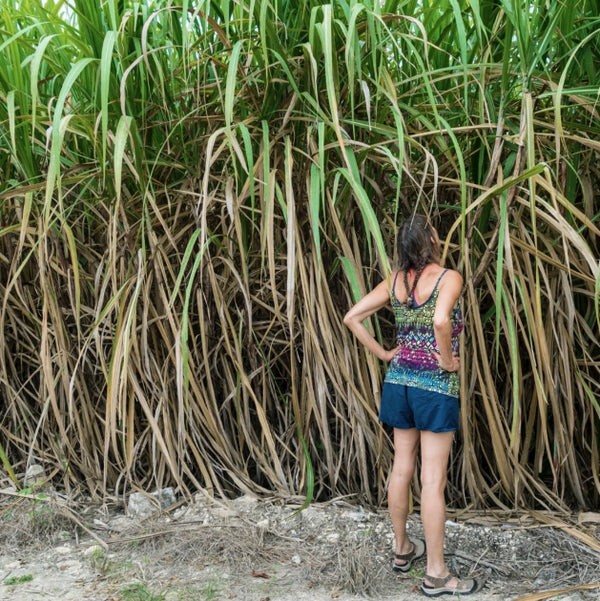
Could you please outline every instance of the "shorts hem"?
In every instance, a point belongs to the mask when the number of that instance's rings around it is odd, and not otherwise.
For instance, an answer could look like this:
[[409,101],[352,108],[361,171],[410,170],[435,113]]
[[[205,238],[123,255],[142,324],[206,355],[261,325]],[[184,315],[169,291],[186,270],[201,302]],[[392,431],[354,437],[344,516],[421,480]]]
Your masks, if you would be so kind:
[[457,432],[459,428],[454,428],[440,429],[433,430],[425,428],[421,429],[417,428],[417,430],[422,431],[426,431],[434,433],[438,433]]
[[414,429],[420,432],[427,431],[427,432],[438,433],[456,432],[460,429],[458,427],[454,427],[442,429],[437,429],[433,430],[429,428],[420,428],[417,426],[396,426],[385,421],[379,420],[380,423],[389,427],[400,430],[410,430]]

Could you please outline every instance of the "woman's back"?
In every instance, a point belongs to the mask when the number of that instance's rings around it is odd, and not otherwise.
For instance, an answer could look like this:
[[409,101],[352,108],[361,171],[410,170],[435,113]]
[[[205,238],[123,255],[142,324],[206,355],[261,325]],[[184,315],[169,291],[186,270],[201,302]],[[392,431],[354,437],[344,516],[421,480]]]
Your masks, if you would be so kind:
[[[398,349],[388,367],[386,382],[401,384],[454,396],[458,395],[458,374],[441,369],[434,354],[439,353],[434,330],[434,315],[444,278],[448,271],[437,265],[430,265],[420,276],[413,292],[414,300],[412,304],[406,304],[409,290],[404,282],[404,273],[399,271],[392,275],[391,305],[395,316],[397,332],[396,342]],[[452,311],[450,319],[452,352],[458,353],[459,335],[462,329],[462,317],[458,304]],[[407,282],[410,289],[415,276],[407,274]]]
[[[440,265],[430,264],[423,271],[420,275],[413,293],[415,303],[420,305],[427,301],[438,284],[441,275],[445,270]],[[392,274],[392,291],[396,298],[402,303],[406,303],[410,290],[405,289],[404,272],[398,271]],[[411,287],[416,273],[412,270],[407,275],[408,283]]]

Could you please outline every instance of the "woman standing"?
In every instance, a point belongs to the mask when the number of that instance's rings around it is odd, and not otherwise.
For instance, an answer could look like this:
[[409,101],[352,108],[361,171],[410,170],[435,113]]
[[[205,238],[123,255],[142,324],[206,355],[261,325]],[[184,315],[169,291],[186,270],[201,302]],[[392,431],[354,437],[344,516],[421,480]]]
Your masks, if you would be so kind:
[[[417,215],[403,222],[397,237],[399,269],[391,274],[390,282],[383,281],[351,308],[344,318],[344,323],[367,349],[389,364],[384,383],[379,417],[382,422],[393,427],[394,457],[388,492],[388,506],[395,536],[396,553],[393,565],[394,571],[408,572],[414,560],[423,555],[427,546],[427,569],[421,588],[424,595],[468,594],[477,590],[475,579],[460,580],[449,572],[444,560],[445,492],[448,461],[454,433],[458,428],[458,403],[459,381],[458,337],[462,329],[462,318],[458,301],[462,286],[462,277],[457,271],[441,268],[440,243],[437,232],[424,217]],[[419,448],[421,453],[421,514],[425,535],[425,544],[420,540],[410,541],[407,535],[406,525],[409,509],[410,487]],[[397,333],[397,347],[386,351],[370,333],[362,322],[389,303],[394,311]]]

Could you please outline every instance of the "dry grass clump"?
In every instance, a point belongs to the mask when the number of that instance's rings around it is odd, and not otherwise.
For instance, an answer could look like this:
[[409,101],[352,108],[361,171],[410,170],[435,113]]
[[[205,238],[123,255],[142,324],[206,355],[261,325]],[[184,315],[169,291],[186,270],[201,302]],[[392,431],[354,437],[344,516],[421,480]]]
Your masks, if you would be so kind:
[[337,561],[332,574],[330,578],[336,587],[354,594],[376,597],[384,591],[384,576],[389,577],[389,573],[374,554],[372,541],[364,540],[355,544],[343,545],[337,548],[335,556]]
[[523,517],[528,524],[520,527],[514,525],[501,527],[463,527],[447,529],[447,542],[448,558],[453,569],[457,572],[464,570],[486,572],[492,583],[509,581],[520,582],[535,590],[567,588],[585,583],[600,582],[600,540],[597,533],[589,532],[589,540],[595,547],[582,541],[588,533],[579,532],[580,538],[573,535],[573,531],[568,531],[566,524],[556,521],[553,528],[530,521],[525,513]]
[[77,528],[72,519],[66,514],[63,506],[49,495],[39,493],[38,498],[20,498],[0,496],[0,547],[8,551],[24,548],[33,549],[43,549],[63,539],[70,539]]
[[169,532],[163,533],[158,529],[155,536],[140,541],[140,545],[148,549],[159,549],[174,561],[191,560],[208,563],[224,563],[233,569],[247,571],[254,567],[258,569],[262,563],[286,562],[292,554],[294,543],[283,540],[259,527],[246,524],[202,526],[191,524],[186,526],[177,526],[177,532]]
[[583,583],[600,582],[600,552],[563,533],[559,530],[548,528],[538,528],[528,532],[530,539],[530,545],[519,552],[517,560],[510,566],[515,574],[524,574],[544,588],[557,588],[575,586]]
[[[170,562],[191,562],[196,564],[216,565],[231,573],[259,578],[270,579],[280,567],[302,573],[307,583],[361,595],[376,596],[385,589],[383,576],[386,570],[374,551],[374,541],[365,539],[354,542],[331,543],[311,535],[298,537],[282,531],[269,530],[249,523],[241,524],[224,524],[207,526],[177,525],[177,532],[162,532],[159,528],[152,536],[145,527],[145,532],[135,544],[137,549],[146,553],[158,553]],[[115,551],[127,549],[127,544],[111,546]],[[135,538],[135,533],[128,533],[128,537]]]

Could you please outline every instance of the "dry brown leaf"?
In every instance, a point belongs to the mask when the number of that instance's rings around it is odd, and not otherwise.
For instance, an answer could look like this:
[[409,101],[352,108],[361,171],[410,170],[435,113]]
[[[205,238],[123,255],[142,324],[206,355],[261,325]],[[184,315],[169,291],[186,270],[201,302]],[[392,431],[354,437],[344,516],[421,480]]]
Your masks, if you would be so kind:
[[258,578],[269,579],[270,577],[269,575],[264,572],[259,572],[253,569],[252,570],[252,577]]
[[592,523],[600,523],[600,513],[592,512],[583,512],[578,515],[578,520],[577,520],[579,524]]

